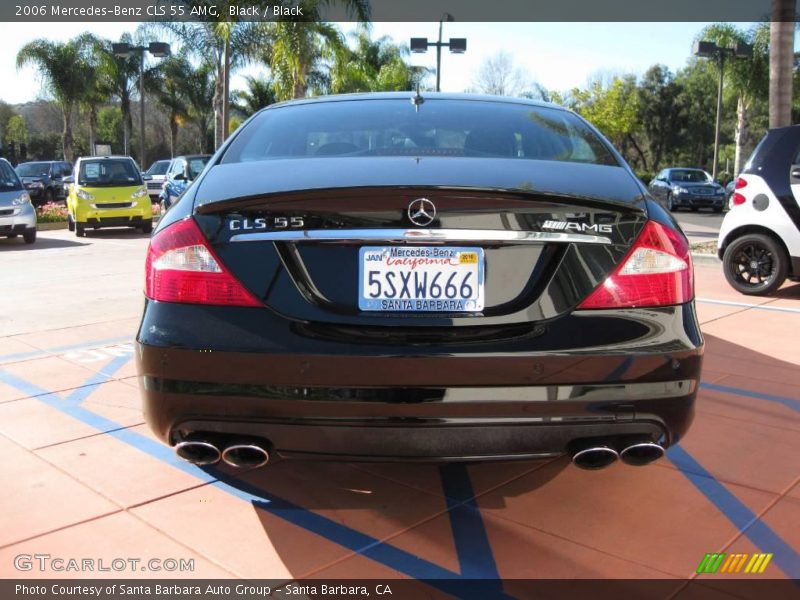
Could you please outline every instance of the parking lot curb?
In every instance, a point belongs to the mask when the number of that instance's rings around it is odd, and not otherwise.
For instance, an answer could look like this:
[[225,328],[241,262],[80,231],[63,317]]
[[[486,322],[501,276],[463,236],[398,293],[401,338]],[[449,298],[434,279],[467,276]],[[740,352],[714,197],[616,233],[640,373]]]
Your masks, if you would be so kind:
[[721,265],[721,261],[716,254],[704,253],[695,253],[691,253],[692,259],[695,264],[714,265]]
[[51,222],[37,223],[37,231],[47,231],[54,230],[67,229],[67,221],[61,222]]

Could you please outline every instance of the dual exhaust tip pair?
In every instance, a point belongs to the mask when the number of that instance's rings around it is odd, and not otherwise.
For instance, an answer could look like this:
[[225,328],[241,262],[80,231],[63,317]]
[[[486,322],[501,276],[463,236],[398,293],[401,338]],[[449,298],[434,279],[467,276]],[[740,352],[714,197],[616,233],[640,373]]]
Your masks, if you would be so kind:
[[182,459],[199,466],[216,464],[221,461],[231,466],[239,468],[256,468],[266,465],[270,459],[270,453],[264,445],[256,442],[250,442],[232,443],[223,447],[221,444],[216,444],[209,439],[188,439],[178,443],[175,447],[176,454]]
[[[220,449],[223,444],[216,444],[209,439],[188,439],[178,443],[175,447],[176,454],[182,459],[199,466],[216,464],[221,461],[233,467],[242,468],[256,468],[266,465],[271,458],[265,444],[250,441],[229,444]],[[615,449],[613,444],[600,441],[583,440],[573,444],[572,461],[579,468],[590,470],[602,469],[609,466],[618,460],[633,466],[645,466],[663,457],[665,453],[664,447],[650,440],[640,440],[625,444],[615,444],[620,450]]]
[[590,470],[602,469],[619,460],[629,465],[636,466],[643,466],[651,463],[665,456],[665,450],[663,446],[649,440],[641,440],[625,444],[613,445],[609,443],[584,441],[576,445],[572,455],[572,462],[579,468]]

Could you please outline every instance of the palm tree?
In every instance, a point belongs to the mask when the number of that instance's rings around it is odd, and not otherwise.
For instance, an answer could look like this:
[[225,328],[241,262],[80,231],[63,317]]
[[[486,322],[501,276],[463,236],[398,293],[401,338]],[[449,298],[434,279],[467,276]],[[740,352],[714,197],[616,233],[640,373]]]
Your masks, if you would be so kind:
[[773,128],[791,125],[791,119],[794,34],[795,26],[795,0],[772,0],[772,14],[770,28],[769,116],[769,127]]
[[233,108],[244,117],[248,117],[262,108],[274,103],[278,100],[271,79],[264,79],[251,76],[247,76],[245,79],[247,86],[245,90],[236,92],[233,105]]
[[745,149],[749,141],[749,111],[754,101],[767,96],[769,84],[769,28],[765,22],[746,32],[740,30],[731,24],[718,23],[707,27],[700,33],[698,38],[713,41],[720,47],[732,47],[739,41],[753,46],[752,56],[747,58],[731,58],[725,61],[725,80],[737,99],[737,120],[735,132],[735,141],[734,176],[740,172],[745,158]]
[[[87,33],[80,37],[81,43],[84,47],[89,48],[96,58],[96,70],[108,83],[112,95],[119,99],[120,107],[123,117],[123,134],[126,153],[133,128],[131,105],[132,98],[137,88],[139,76],[139,63],[142,58],[141,53],[135,52],[124,58],[114,55],[111,41]],[[133,39],[130,34],[126,33],[121,36],[119,42],[133,44]]]
[[212,99],[213,112],[215,121],[215,146],[219,146],[225,138],[225,131],[223,115],[227,112],[225,88],[231,72],[253,60],[265,44],[264,31],[259,23],[251,22],[209,22],[200,23],[180,22],[160,22],[148,24],[149,28],[159,31],[166,31],[171,37],[180,42],[190,54],[208,64],[212,69],[214,91]]
[[264,24],[268,40],[265,56],[266,61],[271,69],[278,99],[285,100],[304,97],[309,89],[324,89],[330,86],[330,79],[323,66],[326,61],[332,62],[337,54],[343,52],[346,46],[338,29],[333,25],[323,22],[320,8],[337,4],[343,7],[348,15],[361,23],[368,23],[370,15],[370,0],[303,0],[299,4],[303,10],[303,16],[297,20],[274,22]]
[[34,66],[39,72],[48,91],[59,105],[63,118],[62,149],[65,160],[70,161],[74,159],[72,124],[73,112],[76,104],[83,96],[89,69],[82,55],[80,45],[75,40],[62,43],[41,39],[37,39],[23,46],[17,54],[16,63],[18,69],[28,65]]
[[156,100],[166,111],[169,124],[170,138],[170,156],[175,157],[177,136],[180,123],[188,117],[188,112],[185,92],[187,87],[186,83],[192,74],[192,68],[187,58],[182,55],[174,55],[162,61],[156,68],[148,70],[145,74],[146,86],[153,91]]
[[355,49],[345,48],[337,53],[331,71],[331,93],[340,93],[370,91],[395,91],[410,90],[429,70],[423,67],[412,67],[406,63],[405,58],[408,54],[408,48],[393,43],[387,35],[372,41],[367,26],[362,26],[350,35],[355,41]]
[[326,60],[333,61],[336,55],[345,51],[346,47],[341,33],[338,28],[330,23],[284,21],[266,24],[267,32],[270,41],[267,60],[273,75],[276,94],[279,100],[295,99],[304,97],[310,87],[324,87],[327,83],[326,74],[319,68],[321,63]]
[[187,116],[198,129],[198,150],[205,154],[208,150],[208,133],[214,117],[213,101],[215,94],[215,86],[214,77],[215,65],[206,63],[188,74],[184,82],[183,90],[185,99]]
[[86,33],[79,36],[76,40],[81,50],[88,67],[84,84],[84,93],[80,100],[80,106],[88,113],[89,145],[90,152],[94,152],[98,122],[98,112],[101,106],[107,102],[113,93],[113,83],[101,60],[101,56],[96,49],[96,38],[90,34]]

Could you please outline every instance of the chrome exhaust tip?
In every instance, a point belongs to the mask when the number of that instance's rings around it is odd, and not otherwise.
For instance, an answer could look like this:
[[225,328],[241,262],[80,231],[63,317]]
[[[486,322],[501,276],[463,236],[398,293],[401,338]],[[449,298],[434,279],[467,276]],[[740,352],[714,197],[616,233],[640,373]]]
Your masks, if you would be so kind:
[[201,466],[214,464],[218,462],[221,456],[218,448],[212,442],[197,440],[189,440],[178,443],[175,447],[176,454],[182,459],[193,464]]
[[643,466],[651,463],[661,458],[665,455],[665,449],[659,444],[652,442],[640,442],[625,447],[620,453],[620,457],[622,461],[629,465],[636,466]]
[[235,444],[225,448],[222,454],[222,460],[227,464],[234,467],[243,468],[257,468],[266,465],[269,461],[270,456],[268,451],[260,446],[253,444]]
[[590,446],[576,452],[572,457],[572,461],[577,467],[588,470],[595,470],[607,467],[616,461],[619,457],[617,451],[610,447],[602,445]]

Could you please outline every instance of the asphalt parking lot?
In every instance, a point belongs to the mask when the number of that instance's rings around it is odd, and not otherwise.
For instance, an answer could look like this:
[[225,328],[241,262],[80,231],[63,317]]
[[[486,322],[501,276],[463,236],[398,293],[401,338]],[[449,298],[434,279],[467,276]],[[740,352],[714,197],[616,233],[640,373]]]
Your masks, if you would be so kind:
[[[618,463],[600,471],[581,471],[565,460],[460,466],[300,463],[285,462],[244,473],[222,468],[201,469],[183,462],[152,437],[141,416],[131,346],[142,304],[143,263],[148,236],[109,229],[79,239],[66,231],[41,232],[34,247],[17,240],[0,240],[0,270],[4,283],[0,304],[0,454],[6,486],[0,500],[0,574],[3,578],[82,577],[128,577],[265,578],[287,581],[303,578],[519,579],[524,578],[676,578],[666,597],[691,598],[685,579],[696,578],[710,590],[725,577],[800,578],[800,284],[789,282],[772,298],[747,298],[733,291],[714,262],[696,264],[697,309],[707,343],[702,383],[693,429],[665,460],[641,469]],[[195,559],[193,572],[126,570],[88,573],[15,568],[15,556],[37,553],[66,558]],[[762,574],[696,574],[707,553],[771,553],[772,558]],[[514,597],[514,581],[506,581],[504,591]],[[421,585],[421,598],[437,590]],[[730,598],[728,589],[713,597]]]

